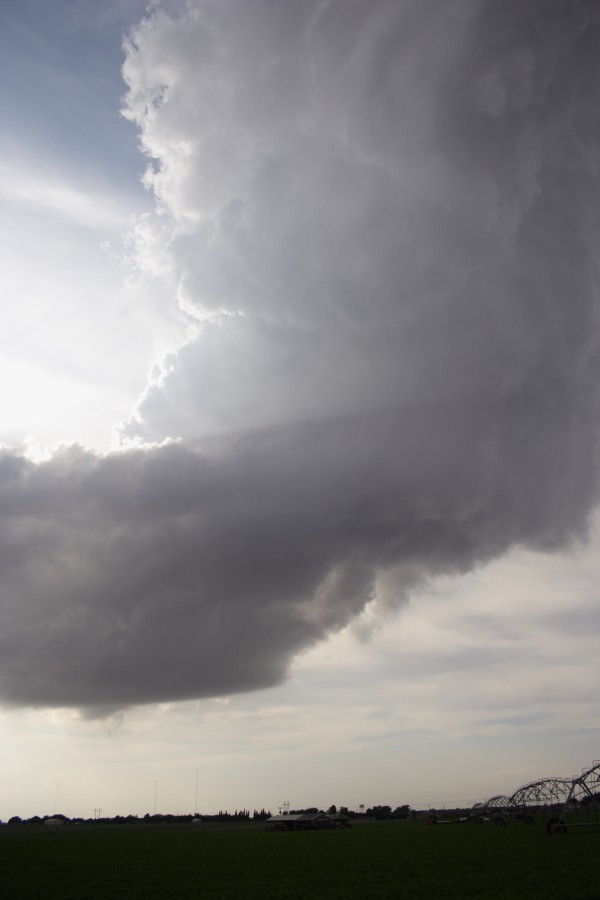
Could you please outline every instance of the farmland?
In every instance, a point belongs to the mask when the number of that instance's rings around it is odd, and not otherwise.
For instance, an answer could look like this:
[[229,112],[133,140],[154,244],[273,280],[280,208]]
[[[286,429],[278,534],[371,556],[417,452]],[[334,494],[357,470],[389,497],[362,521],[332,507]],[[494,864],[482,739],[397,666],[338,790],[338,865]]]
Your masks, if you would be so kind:
[[428,826],[423,821],[359,823],[351,830],[276,834],[256,825],[236,826],[66,825],[61,827],[7,826],[0,829],[1,895],[12,900],[94,900],[104,898],[149,900],[168,897],[231,900],[235,898],[296,900],[311,896],[319,900],[381,898],[528,898],[594,900],[600,899],[600,879],[596,862],[600,848],[600,835],[594,828],[574,834],[547,836],[543,820],[530,827],[515,825],[501,829],[490,825]]

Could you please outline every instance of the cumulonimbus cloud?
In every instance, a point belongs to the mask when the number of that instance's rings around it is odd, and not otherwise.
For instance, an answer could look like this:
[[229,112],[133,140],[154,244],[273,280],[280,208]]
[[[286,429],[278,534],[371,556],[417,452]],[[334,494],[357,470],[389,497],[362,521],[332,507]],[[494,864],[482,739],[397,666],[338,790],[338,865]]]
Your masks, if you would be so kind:
[[596,498],[598,407],[598,114],[594,87],[598,77],[600,15],[594,2],[465,0],[424,5],[416,0],[250,0],[194,0],[176,15],[155,10],[136,28],[126,46],[126,114],[136,123],[151,164],[145,179],[155,195],[181,305],[198,320],[198,334],[166,362],[161,383],[149,386],[122,436],[153,445],[102,456],[74,447],[37,466],[8,450],[1,460],[0,553],[0,696],[7,703],[104,708],[249,690],[280,682],[294,653],[354,619],[376,595],[379,575],[393,570],[399,599],[422,578],[467,569],[520,543],[552,550],[582,531]]

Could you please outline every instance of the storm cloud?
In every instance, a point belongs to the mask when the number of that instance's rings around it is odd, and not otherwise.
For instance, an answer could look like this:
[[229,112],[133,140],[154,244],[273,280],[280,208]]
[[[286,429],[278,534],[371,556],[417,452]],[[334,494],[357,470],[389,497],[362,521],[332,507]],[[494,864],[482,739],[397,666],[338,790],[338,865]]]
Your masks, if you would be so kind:
[[38,465],[7,449],[0,460],[0,696],[6,703],[106,709],[153,701],[217,695],[278,684],[295,654],[355,619],[371,603],[399,601],[425,580],[443,573],[463,572],[520,544],[552,551],[583,533],[597,494],[598,382],[598,107],[600,13],[592,0],[462,0],[457,3],[367,0],[194,0],[178,13],[156,9],[134,30],[125,47],[126,115],[139,127],[141,146],[150,159],[145,181],[156,197],[157,215],[144,228],[168,259],[179,303],[196,322],[196,334],[164,363],[120,434],[139,447],[101,456],[75,446]]

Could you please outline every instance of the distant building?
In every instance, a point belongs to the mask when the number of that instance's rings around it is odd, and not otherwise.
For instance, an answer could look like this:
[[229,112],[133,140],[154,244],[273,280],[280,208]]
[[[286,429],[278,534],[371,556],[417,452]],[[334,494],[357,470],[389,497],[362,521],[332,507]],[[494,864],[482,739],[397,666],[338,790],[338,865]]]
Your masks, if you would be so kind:
[[272,830],[290,831],[295,830],[330,829],[336,827],[332,817],[324,813],[302,813],[300,814],[284,814],[272,816],[267,820],[268,827]]
[[65,819],[52,817],[53,818],[49,818],[44,821],[44,825],[54,825],[54,826],[58,825],[62,825],[64,824],[64,820]]

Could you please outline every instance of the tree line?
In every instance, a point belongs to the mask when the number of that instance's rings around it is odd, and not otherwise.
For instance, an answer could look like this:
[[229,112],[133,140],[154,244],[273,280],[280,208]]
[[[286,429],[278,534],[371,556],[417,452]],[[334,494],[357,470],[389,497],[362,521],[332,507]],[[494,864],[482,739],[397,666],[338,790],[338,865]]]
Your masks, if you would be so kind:
[[[236,823],[265,821],[271,817],[271,811],[264,808],[260,810],[254,809],[252,814],[246,808],[232,812],[220,810],[217,814],[200,813],[177,814],[147,813],[141,816],[131,814],[126,816],[118,815],[111,817],[98,815],[91,817],[69,817],[61,813],[41,816],[36,815],[29,818],[22,818],[16,814],[8,820],[8,825],[42,825],[49,819],[58,819],[65,823],[82,824],[102,823],[106,824],[165,823],[191,823],[199,819],[203,822],[225,822]],[[359,812],[344,806],[331,805],[326,810],[315,807],[289,810],[289,815],[308,814],[322,814],[346,816],[350,818],[374,818],[378,820],[399,819],[406,819],[415,815],[408,804],[393,808],[388,805],[373,806]]]
[[17,815],[11,817],[8,821],[8,825],[42,825],[49,819],[59,819],[65,823],[82,824],[104,823],[119,824],[152,823],[191,823],[196,819],[200,819],[204,822],[238,822],[263,821],[271,817],[271,812],[263,809],[252,812],[244,809],[231,812],[222,810],[215,814],[198,813],[194,814],[177,814],[147,813],[141,816],[131,814],[124,816],[118,815],[111,817],[106,816],[80,817],[69,817],[61,813],[41,816],[36,815],[29,818],[22,818]]
[[414,816],[416,814],[411,809],[410,805],[406,804],[393,808],[388,805],[381,805],[370,807],[365,810],[357,811],[343,805],[339,807],[333,804],[325,810],[314,807],[290,810],[290,815],[305,814],[312,814],[325,813],[329,815],[338,815],[353,818],[367,817],[381,820],[386,819],[406,819]]

